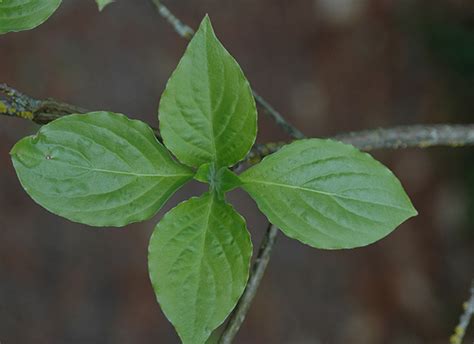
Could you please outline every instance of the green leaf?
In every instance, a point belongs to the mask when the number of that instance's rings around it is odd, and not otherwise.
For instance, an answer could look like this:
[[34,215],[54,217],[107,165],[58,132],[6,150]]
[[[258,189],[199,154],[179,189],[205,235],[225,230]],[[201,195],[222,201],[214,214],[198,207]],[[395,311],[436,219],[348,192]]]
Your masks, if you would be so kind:
[[400,224],[417,213],[398,180],[391,171],[366,153],[362,153],[352,146],[330,140],[310,139],[297,141],[284,147],[279,151],[267,157],[260,163],[244,172],[240,177],[243,183],[243,187],[253,198],[262,212],[287,235],[313,247],[327,249],[351,248],[367,245],[384,237]]
[[106,6],[111,3],[115,1],[116,0],[96,0],[98,7],[99,7],[99,11],[102,11],[105,7]]
[[165,144],[179,160],[190,166],[198,167],[206,163],[215,162],[219,167],[231,166],[245,157],[255,141],[257,113],[255,103],[250,86],[238,64],[217,39],[212,28],[210,19],[206,16],[187,48],[185,53],[171,77],[161,98],[159,109],[160,129]]
[[207,193],[198,198],[192,198],[180,204],[165,215],[156,228],[150,241],[148,262],[150,277],[158,300],[164,313],[175,327],[184,344],[203,344],[214,329],[222,323],[235,306],[245,287],[248,278],[252,244],[243,218],[230,205],[218,200],[213,194]]
[[145,220],[154,215],[172,194],[188,180],[192,178],[192,172],[187,168],[173,161],[166,149],[158,142],[149,126],[137,120],[131,120],[122,115],[105,112],[65,116],[42,127],[37,135],[24,138],[15,145],[11,152],[13,163],[21,183],[30,196],[38,203],[50,211],[73,221],[96,226],[123,226],[129,223]]
[[41,24],[49,18],[57,9],[61,5],[61,0],[2,0],[0,3],[0,33],[13,32],[31,29]]

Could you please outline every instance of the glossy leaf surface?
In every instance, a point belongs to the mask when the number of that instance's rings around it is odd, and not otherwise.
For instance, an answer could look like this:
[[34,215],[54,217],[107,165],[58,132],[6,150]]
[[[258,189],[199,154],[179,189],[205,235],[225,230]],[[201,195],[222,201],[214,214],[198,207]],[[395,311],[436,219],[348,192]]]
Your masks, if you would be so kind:
[[209,18],[206,16],[187,48],[185,53],[171,77],[161,98],[159,109],[160,129],[165,144],[180,161],[191,166],[198,167],[206,163],[215,162],[219,166],[230,166],[243,159],[254,143],[256,135],[256,122],[257,116],[255,104],[249,84],[238,64],[217,39],[212,28]]
[[61,0],[0,0],[0,33],[13,32],[31,29],[41,24],[49,18],[57,9],[61,5]]
[[104,112],[65,116],[42,127],[37,135],[24,138],[15,145],[11,153],[13,162],[19,178],[24,188],[35,201],[50,211],[73,221],[96,226],[122,226],[132,222],[144,220],[154,215],[169,197],[192,176],[192,172],[172,159],[164,147],[158,142],[149,126],[139,121],[129,119],[122,115]]
[[244,172],[240,177],[244,184],[244,188],[253,198],[262,212],[287,235],[311,246],[326,249],[350,248],[367,245],[384,237],[400,224],[417,213],[398,180],[391,171],[366,153],[362,153],[352,146],[330,140],[310,139],[297,141],[284,147],[279,151],[267,157],[260,163]]
[[180,204],[165,215],[156,228],[150,241],[149,250],[149,271],[154,290],[163,311],[174,326],[184,344],[200,344],[205,342],[213,330],[223,322],[236,304],[245,287],[249,272],[249,267],[252,248],[250,237],[243,218],[229,205],[219,200],[213,194],[207,193],[198,198],[192,198]]

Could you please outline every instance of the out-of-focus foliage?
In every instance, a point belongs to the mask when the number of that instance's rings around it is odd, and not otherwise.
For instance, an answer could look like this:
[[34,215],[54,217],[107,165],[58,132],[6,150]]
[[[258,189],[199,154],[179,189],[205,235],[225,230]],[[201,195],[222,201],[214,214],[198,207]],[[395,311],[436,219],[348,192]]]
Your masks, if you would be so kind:
[[31,29],[41,24],[49,18],[56,10],[60,5],[62,0],[0,0],[0,33],[13,32]]

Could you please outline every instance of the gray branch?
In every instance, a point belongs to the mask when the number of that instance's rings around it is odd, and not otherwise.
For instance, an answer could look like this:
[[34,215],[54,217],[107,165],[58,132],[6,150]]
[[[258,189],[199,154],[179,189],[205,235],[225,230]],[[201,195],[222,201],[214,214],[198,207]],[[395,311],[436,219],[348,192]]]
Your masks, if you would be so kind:
[[385,129],[368,130],[337,135],[332,138],[336,140],[351,144],[362,150],[388,149],[408,148],[412,147],[423,148],[435,146],[447,146],[454,147],[474,144],[474,124],[460,125],[455,125],[439,124],[437,125],[423,125],[401,126]]
[[[411,125],[360,131],[339,134],[329,138],[336,140],[352,145],[364,151],[370,151],[380,149],[423,148],[439,146],[457,147],[474,145],[474,124],[439,124],[435,125]],[[277,151],[284,145],[290,142],[273,142],[264,144],[255,144],[245,161],[251,164],[255,164],[264,157]]]
[[460,318],[459,323],[456,327],[453,334],[450,339],[451,344],[461,344],[471,319],[474,314],[474,279],[471,284],[470,295],[470,299],[463,304],[464,311]]

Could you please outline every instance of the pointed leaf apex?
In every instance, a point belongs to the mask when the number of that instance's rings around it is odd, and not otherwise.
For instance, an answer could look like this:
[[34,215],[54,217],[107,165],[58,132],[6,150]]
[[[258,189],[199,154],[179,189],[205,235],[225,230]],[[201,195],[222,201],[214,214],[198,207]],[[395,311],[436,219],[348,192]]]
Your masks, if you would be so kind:
[[202,20],[199,26],[198,31],[203,31],[207,33],[212,33],[215,35],[212,23],[210,18],[208,14],[206,14]]
[[101,11],[109,4],[115,1],[116,0],[96,0],[99,10],[100,11]]

